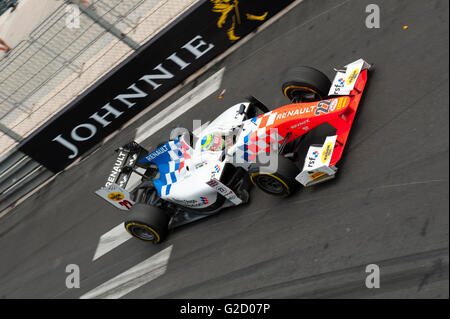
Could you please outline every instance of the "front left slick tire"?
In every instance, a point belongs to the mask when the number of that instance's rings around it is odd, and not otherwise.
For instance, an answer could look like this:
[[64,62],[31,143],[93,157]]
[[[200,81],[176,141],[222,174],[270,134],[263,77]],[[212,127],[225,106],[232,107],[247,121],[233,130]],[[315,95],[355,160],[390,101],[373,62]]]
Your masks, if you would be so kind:
[[259,169],[250,172],[250,178],[253,184],[264,192],[271,195],[279,197],[287,197],[299,189],[299,183],[294,179],[300,171],[292,161],[282,156],[278,156],[278,166],[276,172],[269,173]]

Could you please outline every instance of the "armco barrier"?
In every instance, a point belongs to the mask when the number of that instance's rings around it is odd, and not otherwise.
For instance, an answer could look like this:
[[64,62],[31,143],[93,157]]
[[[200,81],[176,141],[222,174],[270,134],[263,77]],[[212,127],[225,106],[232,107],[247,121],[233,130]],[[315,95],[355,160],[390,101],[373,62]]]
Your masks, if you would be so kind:
[[41,185],[55,174],[53,173],[38,163],[19,151],[13,151],[0,160],[0,212],[7,208]]
[[59,172],[110,134],[119,129],[122,125],[232,45],[254,30],[265,21],[295,0],[242,0],[238,1],[204,0],[199,2],[102,78],[35,132],[20,143],[19,149],[54,173]]

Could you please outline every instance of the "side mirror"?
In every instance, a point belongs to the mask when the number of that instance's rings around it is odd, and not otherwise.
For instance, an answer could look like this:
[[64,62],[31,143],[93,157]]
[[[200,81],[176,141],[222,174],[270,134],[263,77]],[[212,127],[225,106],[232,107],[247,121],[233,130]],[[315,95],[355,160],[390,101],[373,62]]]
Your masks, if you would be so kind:
[[264,113],[266,113],[270,112],[269,108],[260,101],[254,97],[252,96],[248,96],[247,99],[251,104],[252,105],[260,110]]
[[245,110],[245,105],[243,104],[241,104],[239,109],[239,113],[240,115],[244,114]]

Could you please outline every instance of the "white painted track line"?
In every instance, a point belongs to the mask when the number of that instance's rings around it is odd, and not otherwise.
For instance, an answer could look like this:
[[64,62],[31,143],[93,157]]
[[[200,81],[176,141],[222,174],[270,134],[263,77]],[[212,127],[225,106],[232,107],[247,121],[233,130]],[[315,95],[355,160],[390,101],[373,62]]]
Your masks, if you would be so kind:
[[117,299],[163,275],[166,272],[172,249],[172,245],[126,271],[111,279],[96,288],[81,296],[80,299]]
[[107,253],[120,245],[128,240],[133,237],[125,230],[123,223],[121,223],[106,233],[101,236],[98,243],[94,256],[92,260],[94,261]]
[[225,68],[223,68],[186,94],[146,122],[137,129],[135,140],[137,143],[141,143],[159,130],[164,127],[202,101],[220,88]]

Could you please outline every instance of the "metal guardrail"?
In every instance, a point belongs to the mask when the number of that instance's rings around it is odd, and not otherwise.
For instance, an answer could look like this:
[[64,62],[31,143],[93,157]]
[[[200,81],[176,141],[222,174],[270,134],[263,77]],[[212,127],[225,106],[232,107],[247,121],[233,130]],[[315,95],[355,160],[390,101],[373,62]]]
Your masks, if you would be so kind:
[[7,208],[28,194],[53,176],[54,174],[24,154],[18,151],[14,151],[0,160],[0,212]]

